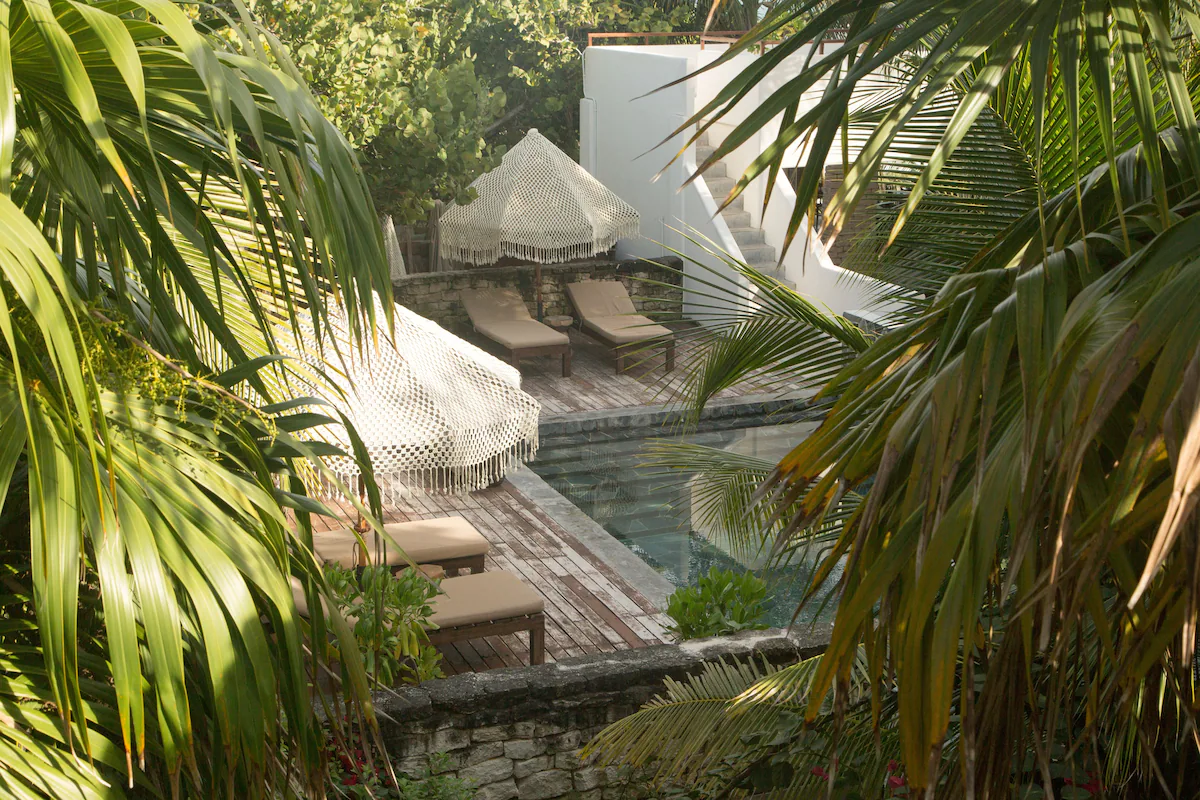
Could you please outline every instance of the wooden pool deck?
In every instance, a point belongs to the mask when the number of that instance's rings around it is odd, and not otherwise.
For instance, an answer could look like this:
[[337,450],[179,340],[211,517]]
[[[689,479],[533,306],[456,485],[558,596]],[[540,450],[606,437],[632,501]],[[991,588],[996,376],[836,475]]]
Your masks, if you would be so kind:
[[[469,520],[491,543],[484,571],[505,570],[517,575],[544,596],[546,608],[546,662],[551,662],[572,656],[642,647],[670,640],[665,628],[667,620],[649,601],[540,510],[506,480],[495,487],[466,496],[415,497],[402,507],[385,508],[385,523],[458,514]],[[442,646],[443,670],[447,675],[529,663],[528,634],[511,634]],[[345,518],[353,520],[353,513],[346,507]]]
[[[558,357],[532,358],[521,362],[522,388],[542,402],[542,417],[581,412],[663,405],[678,401],[678,388],[689,374],[696,360],[696,346],[684,331],[678,339],[675,371],[666,374],[662,352],[645,352],[631,358],[632,366],[620,375],[615,373],[615,362],[609,351],[593,339],[573,329],[569,333],[573,351],[573,375],[567,379],[562,377]],[[768,394],[779,389],[763,378],[753,378],[719,393],[718,398]]]
[[[485,569],[512,571],[545,598],[547,663],[578,655],[643,647],[668,641],[667,618],[637,590],[507,480],[494,487],[466,496],[419,496],[399,505],[385,508],[385,523],[460,514],[476,526],[491,544]],[[695,361],[696,349],[685,334],[679,339],[675,372],[665,374],[662,353],[650,354],[618,376],[610,353],[595,341],[572,329],[574,375],[563,379],[558,357],[533,358],[521,362],[524,389],[541,401],[543,419],[574,413],[666,405],[678,400],[677,388]],[[443,646],[443,669],[447,675],[528,664],[528,634],[510,634]],[[719,397],[761,396],[779,389],[763,379],[751,379],[722,392]],[[355,518],[348,507],[342,509],[345,519]]]

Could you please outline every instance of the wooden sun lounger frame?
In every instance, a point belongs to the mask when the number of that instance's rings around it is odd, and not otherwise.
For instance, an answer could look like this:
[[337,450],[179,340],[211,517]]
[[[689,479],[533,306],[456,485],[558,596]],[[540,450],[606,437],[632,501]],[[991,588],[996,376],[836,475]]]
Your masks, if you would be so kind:
[[[485,565],[485,553],[472,556],[440,559],[425,559],[423,563],[433,564],[442,567],[446,572],[447,576],[451,577],[459,575],[461,570],[467,570],[472,574],[484,573]],[[405,563],[396,566],[393,573],[410,566]]]
[[[471,325],[477,334],[503,351],[513,367],[519,369],[521,359],[542,356],[561,356],[562,377],[570,377],[572,373],[572,353],[569,338],[565,343],[559,344],[513,348],[495,339],[484,330],[480,330],[476,321],[471,315],[469,309],[464,309],[471,320]],[[497,287],[495,291],[507,291],[513,294],[515,299],[519,300],[524,308],[524,301],[518,292]],[[528,307],[525,312],[530,321],[536,322],[551,331],[556,330],[539,320],[534,320],[528,316]],[[566,332],[562,331],[565,337]]]
[[514,368],[519,368],[521,358],[530,358],[540,356],[546,356],[561,355],[562,365],[562,377],[570,377],[572,373],[572,353],[570,343],[555,345],[547,345],[535,347],[515,348],[510,348],[492,339],[485,334],[480,334],[506,351],[510,362]]
[[[642,340],[621,344],[615,344],[601,335],[587,328],[581,319],[577,325],[578,330],[611,350],[615,359],[615,371],[618,375],[624,372],[626,368],[625,359],[630,355],[629,351],[635,348],[640,348],[653,343],[657,337],[652,336]],[[675,367],[676,345],[675,337],[662,340],[665,359],[665,372],[672,372]]]
[[434,629],[426,632],[432,645],[440,645],[492,636],[504,635],[528,631],[530,639],[530,665],[544,664],[545,648],[545,612],[538,613],[459,626]]

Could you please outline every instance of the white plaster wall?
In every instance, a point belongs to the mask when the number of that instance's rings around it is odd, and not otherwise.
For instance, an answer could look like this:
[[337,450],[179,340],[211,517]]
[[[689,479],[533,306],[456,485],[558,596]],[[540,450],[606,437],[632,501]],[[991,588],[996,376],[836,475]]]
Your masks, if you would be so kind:
[[[754,293],[744,280],[711,253],[687,240],[689,236],[740,259],[741,252],[717,210],[724,197],[713,197],[702,176],[684,186],[696,170],[694,146],[668,165],[695,131],[691,127],[672,137],[672,133],[758,55],[743,52],[726,64],[668,88],[659,88],[682,79],[721,56],[724,45],[659,45],[590,47],[584,53],[584,98],[581,102],[581,160],[585,168],[640,212],[642,238],[620,242],[617,252],[621,258],[661,256],[675,249],[729,278],[738,288],[739,297],[750,299]],[[783,260],[784,274],[804,295],[838,313],[870,307],[872,298],[882,286],[833,264],[819,240],[809,241],[802,231]],[[791,187],[781,176],[764,211],[765,176],[758,178],[743,194],[754,225],[763,227],[767,242],[780,253],[796,197]],[[789,57],[719,125],[714,126],[710,140],[715,145],[759,103],[759,98],[797,75],[809,54],[803,50]],[[699,321],[722,312],[704,294],[711,295],[712,273],[685,262],[685,313]],[[776,133],[770,126],[725,158],[731,177],[738,177]],[[805,95],[805,105],[815,103],[824,87],[818,86]]]
[[[723,219],[716,215],[717,205],[702,178],[684,187],[684,183],[695,171],[694,147],[689,147],[681,158],[669,163],[686,143],[693,129],[670,135],[694,113],[694,93],[690,82],[659,88],[689,75],[695,68],[696,45],[668,45],[660,46],[609,46],[588,48],[584,54],[584,99],[581,104],[581,149],[591,173],[640,212],[642,238],[619,242],[618,255],[623,258],[661,256],[675,249],[725,275],[744,292],[747,282],[687,237],[711,240],[719,250],[741,254]],[[714,277],[704,269],[685,262],[685,314],[701,321],[712,312],[702,295]]]
[[[839,314],[874,306],[873,300],[885,287],[880,282],[837,266],[832,262],[818,236],[808,237],[805,232],[809,223],[806,218],[788,251],[783,256],[784,276],[796,285],[797,292]],[[782,252],[789,222],[796,200],[795,192],[787,181],[779,180],[774,184],[771,200],[766,209],[762,226],[767,243]]]

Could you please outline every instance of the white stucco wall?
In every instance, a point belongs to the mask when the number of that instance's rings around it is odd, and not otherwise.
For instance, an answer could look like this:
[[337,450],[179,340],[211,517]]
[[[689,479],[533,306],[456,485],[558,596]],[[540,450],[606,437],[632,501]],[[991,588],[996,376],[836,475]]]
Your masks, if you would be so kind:
[[[660,46],[609,46],[588,48],[584,54],[584,99],[581,104],[581,152],[586,153],[584,166],[604,184],[640,211],[642,238],[620,242],[618,252],[621,257],[656,257],[676,250],[727,276],[744,290],[746,282],[687,237],[713,242],[718,249],[741,254],[724,221],[717,214],[717,204],[702,179],[683,185],[695,171],[694,147],[689,147],[682,157],[669,164],[691,136],[692,127],[671,138],[672,132],[687,121],[695,111],[693,86],[685,82],[665,89],[658,88],[688,76],[695,68],[696,45],[668,45]],[[685,314],[703,322],[709,303],[702,296],[713,276],[705,270],[685,262]]]
[[[702,176],[684,187],[696,168],[694,147],[688,147],[681,157],[668,165],[695,131],[691,127],[663,142],[759,55],[743,52],[726,64],[664,89],[720,57],[724,45],[637,45],[592,47],[584,51],[584,98],[581,104],[581,164],[640,212],[642,239],[623,242],[617,247],[621,257],[654,257],[678,250],[735,281],[743,299],[754,295],[746,283],[715,256],[686,240],[684,232],[740,259],[741,252],[717,210],[724,197],[713,197]],[[784,276],[796,285],[797,291],[837,313],[868,308],[879,284],[833,265],[820,242],[801,233],[783,258]],[[743,194],[753,225],[763,227],[767,243],[781,252],[796,196],[781,175],[764,210],[765,176],[755,180]],[[805,49],[790,56],[710,131],[710,142],[715,145],[769,93],[798,74],[810,54]],[[689,300],[684,313],[703,321],[709,301],[703,298],[714,278],[706,270],[687,264],[684,284]],[[731,178],[736,178],[777,134],[777,122],[765,128],[724,159]],[[824,87],[820,84],[805,94],[801,107],[815,105]],[[790,150],[784,164],[799,164],[800,154]]]

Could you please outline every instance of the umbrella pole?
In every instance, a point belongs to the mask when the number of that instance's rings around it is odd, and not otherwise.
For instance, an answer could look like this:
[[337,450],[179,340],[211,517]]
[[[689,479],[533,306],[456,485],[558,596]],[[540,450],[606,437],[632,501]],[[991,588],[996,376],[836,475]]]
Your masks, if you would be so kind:
[[535,291],[537,315],[537,319],[540,323],[544,321],[544,311],[542,291],[542,268],[540,263],[535,263]]

